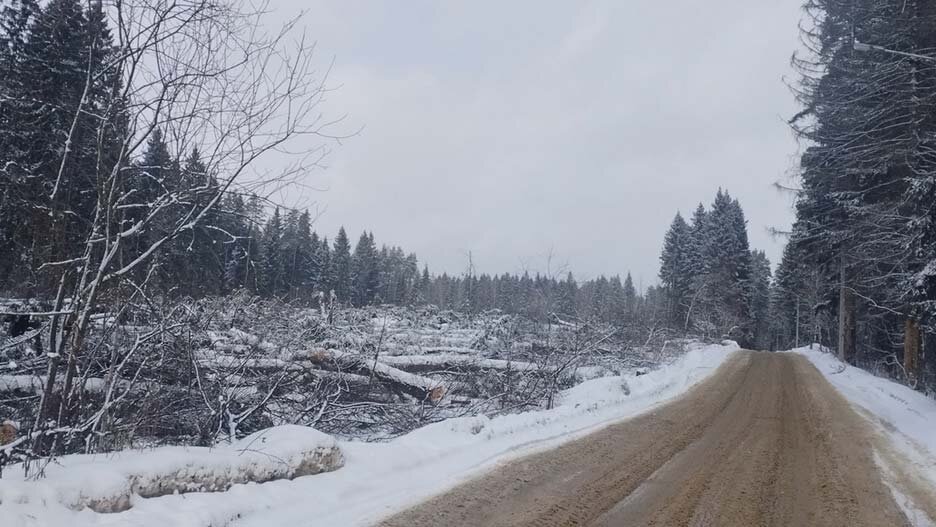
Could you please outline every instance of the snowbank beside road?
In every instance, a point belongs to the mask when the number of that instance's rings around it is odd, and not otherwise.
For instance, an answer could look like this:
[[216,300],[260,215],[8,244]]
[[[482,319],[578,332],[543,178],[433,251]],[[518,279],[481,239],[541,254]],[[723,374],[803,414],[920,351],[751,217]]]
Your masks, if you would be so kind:
[[34,505],[6,511],[6,503],[0,505],[0,518],[13,518],[15,525],[64,525],[71,527],[103,525],[204,527],[208,525],[269,526],[286,525],[337,526],[347,527],[368,525],[378,519],[445,490],[505,460],[548,448],[584,435],[604,425],[637,415],[681,394],[713,372],[739,347],[733,343],[724,345],[699,346],[669,364],[642,375],[633,374],[590,380],[560,394],[556,408],[489,418],[482,416],[453,419],[429,425],[386,443],[340,442],[346,463],[340,470],[308,477],[257,484],[235,485],[225,492],[170,495],[148,499],[133,498],[133,508],[121,513],[104,515],[89,512],[51,511]]
[[0,517],[8,518],[7,507],[41,517],[47,512],[61,514],[63,509],[78,510],[88,508],[98,512],[112,513],[128,510],[136,497],[147,498],[191,492],[218,492],[227,490],[236,484],[265,482],[277,479],[288,479],[338,469],[344,462],[336,441],[326,434],[302,426],[280,426],[257,432],[232,444],[211,449],[195,447],[161,447],[146,451],[127,451],[106,455],[73,455],[61,457],[45,468],[46,478],[38,481],[24,481],[22,473],[17,466],[8,467],[0,481]]
[[[790,350],[807,357],[835,388],[851,403],[863,412],[911,466],[908,471],[900,466],[901,461],[889,457],[887,452],[878,452],[879,460],[888,476],[904,478],[922,477],[927,481],[917,483],[936,490],[936,401],[908,387],[874,375],[858,368],[844,364],[838,358],[816,346]],[[922,511],[916,510],[910,498],[892,486],[898,502],[916,525],[934,525],[935,516],[930,512],[928,519],[921,516]]]
[[873,414],[887,429],[896,431],[936,455],[936,401],[908,387],[874,375],[858,368],[844,364],[831,353],[820,351],[817,345],[814,350],[806,346],[792,351],[806,356],[829,381],[834,386],[852,403]]

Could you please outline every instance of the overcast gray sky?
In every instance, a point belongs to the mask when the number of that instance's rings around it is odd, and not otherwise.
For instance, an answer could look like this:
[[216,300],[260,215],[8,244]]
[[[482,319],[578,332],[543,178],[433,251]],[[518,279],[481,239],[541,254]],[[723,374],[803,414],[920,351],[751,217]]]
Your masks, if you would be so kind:
[[444,1],[274,0],[273,7],[286,13],[308,8],[306,23],[323,61],[336,58],[330,84],[341,87],[329,97],[325,108],[330,114],[347,113],[345,129],[365,128],[332,153],[326,171],[317,172],[309,182],[325,191],[313,195],[324,211],[315,229],[332,237],[342,224],[354,240],[362,229],[373,230],[378,241],[412,250],[434,271],[462,272],[471,250],[477,270],[488,272],[545,270],[547,253],[554,252],[553,267],[565,265],[580,278],[631,272],[643,286],[655,283],[662,237],[677,209],[688,216],[699,201],[710,203],[720,185],[741,201],[747,215],[752,246],[765,249],[774,263],[783,245],[768,234],[769,227],[786,228],[791,220],[790,199],[771,188],[775,181],[788,181],[798,147],[784,121],[797,108],[781,78],[790,75],[789,57],[797,45],[800,0],[645,1]]

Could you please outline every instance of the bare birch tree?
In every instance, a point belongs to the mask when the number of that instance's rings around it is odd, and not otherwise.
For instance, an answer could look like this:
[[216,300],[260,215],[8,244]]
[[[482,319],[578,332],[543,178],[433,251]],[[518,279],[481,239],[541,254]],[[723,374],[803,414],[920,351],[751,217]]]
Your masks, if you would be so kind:
[[[298,19],[290,20],[277,31],[268,33],[263,8],[253,8],[248,2],[185,0],[112,0],[104,9],[115,38],[115,50],[88,49],[88,55],[105,54],[103,70],[88,70],[85,92],[104,74],[112,78],[104,107],[91,109],[82,102],[74,112],[73,124],[92,114],[98,145],[94,209],[74,253],[42,264],[38,270],[59,283],[53,308],[46,314],[50,320],[47,375],[35,422],[28,436],[36,454],[56,453],[71,441],[94,432],[101,435],[117,391],[121,368],[140,345],[103,357],[101,344],[88,339],[92,318],[105,300],[109,312],[118,313],[127,305],[153,303],[148,289],[159,264],[159,254],[171,241],[199,227],[222,229],[206,223],[220,206],[222,195],[249,187],[289,184],[318,164],[327,151],[328,130],[337,122],[325,118],[320,108],[327,89],[328,69],[316,69],[313,43],[301,32]],[[152,167],[133,167],[148,138],[158,130],[179,152],[197,147],[207,173],[172,184],[149,173]],[[82,379],[92,365],[105,363],[108,396],[99,408],[85,408]],[[57,178],[49,197],[51,203],[62,189],[61,178],[73,161],[72,146],[76,125],[63,140]],[[153,338],[165,327],[156,325],[156,329],[137,335],[137,345]],[[151,178],[145,193],[133,175]],[[68,215],[68,210],[52,210],[53,217]]]

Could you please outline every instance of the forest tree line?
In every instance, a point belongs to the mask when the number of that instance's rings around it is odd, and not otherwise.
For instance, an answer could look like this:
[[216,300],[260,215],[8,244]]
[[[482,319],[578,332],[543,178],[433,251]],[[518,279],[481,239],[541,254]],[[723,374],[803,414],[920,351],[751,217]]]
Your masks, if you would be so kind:
[[[132,104],[117,95],[123,84],[119,70],[108,61],[118,52],[101,2],[86,5],[76,0],[54,0],[43,6],[29,0],[6,2],[0,14],[0,91],[0,235],[0,289],[16,296],[52,299],[60,285],[62,268],[85,256],[89,231],[103,212],[110,216],[101,229],[126,230],[112,259],[120,270],[140,260],[124,277],[136,288],[164,297],[221,295],[244,289],[260,296],[312,303],[335,301],[345,305],[432,303],[469,312],[490,309],[541,315],[547,311],[596,316],[608,322],[626,320],[637,311],[638,295],[630,276],[595,279],[578,284],[570,273],[560,279],[533,274],[430,275],[426,267],[420,268],[415,255],[396,247],[378,246],[372,233],[362,233],[355,243],[342,228],[331,240],[313,231],[313,219],[307,211],[274,208],[257,194],[224,184],[229,175],[206,159],[207,146],[189,140],[170,127],[154,126],[140,141],[139,155],[126,153],[129,130],[125,113]],[[101,176],[113,172],[118,177],[111,191],[121,196],[109,210],[101,210]],[[179,223],[193,208],[206,210],[198,223],[179,231]]]
[[[154,255],[150,265],[137,271],[148,275],[152,290],[169,297],[223,295],[243,290],[259,296],[318,306],[323,302],[359,307],[375,304],[415,305],[429,303],[445,308],[474,312],[492,309],[541,316],[551,311],[597,318],[610,323],[622,323],[635,315],[639,298],[631,276],[600,277],[578,284],[570,272],[560,280],[536,274],[500,274],[431,275],[427,266],[420,267],[416,255],[396,246],[378,245],[372,232],[362,232],[354,244],[342,226],[332,240],[315,232],[309,211],[272,207],[255,193],[224,192],[217,207],[208,214],[204,223],[163,245]],[[159,129],[155,129],[140,158],[129,167],[130,186],[144,195],[152,185],[170,193],[188,187],[193,180],[209,189],[217,189],[217,178],[207,173],[197,148],[183,157],[173,154]],[[40,274],[31,274],[38,266],[22,265],[23,260],[36,258],[35,252],[46,238],[46,224],[27,214],[22,221],[2,224],[7,249],[0,256],[0,289],[25,296],[46,298],[53,294],[52,284],[43,281]],[[137,257],[152,241],[166,234],[156,225],[118,257],[125,261]],[[80,209],[80,203],[65,202],[68,209]]]
[[801,77],[792,88],[803,109],[790,121],[804,144],[796,193],[796,219],[776,274],[773,300],[779,329],[789,342],[799,326],[801,333],[838,351],[843,360],[902,378],[913,385],[936,385],[936,176],[936,3],[920,0],[808,0],[804,5],[803,40],[809,49],[794,55],[793,62]]
[[[118,59],[122,50],[114,37],[102,2],[13,0],[3,3],[0,13],[0,259],[0,289],[10,295],[53,300],[61,287],[78,287],[82,271],[76,263],[104,269],[104,282],[112,285],[111,299],[135,293],[166,298],[223,295],[243,289],[259,296],[318,305],[321,301],[343,305],[432,303],[469,312],[490,309],[541,315],[548,309],[599,317],[609,322],[622,320],[636,312],[637,296],[631,277],[598,278],[579,285],[570,274],[562,279],[532,275],[431,275],[425,266],[420,269],[416,256],[397,247],[378,245],[372,233],[365,232],[354,242],[342,228],[332,239],[314,232],[309,212],[275,207],[244,186],[232,185],[231,165],[218,160],[218,146],[186,136],[179,124],[186,117],[166,116],[164,124],[144,113],[156,103],[136,103]],[[147,121],[143,130],[131,127],[133,116]],[[179,83],[189,87],[187,76],[179,75]]]

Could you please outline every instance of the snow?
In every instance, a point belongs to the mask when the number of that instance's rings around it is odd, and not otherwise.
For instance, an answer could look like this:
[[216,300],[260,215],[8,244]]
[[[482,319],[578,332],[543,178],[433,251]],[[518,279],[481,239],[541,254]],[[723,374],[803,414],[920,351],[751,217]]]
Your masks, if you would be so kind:
[[875,461],[885,475],[884,482],[891,492],[896,502],[906,515],[911,525],[918,527],[936,527],[936,523],[931,520],[925,511],[919,509],[914,502],[912,498],[903,493],[901,490],[893,481],[900,477],[890,469],[888,461],[884,459],[875,451]]
[[915,286],[919,288],[924,287],[927,279],[932,277],[936,277],[936,259],[932,259],[915,277]]
[[[815,346],[790,350],[808,358],[833,386],[888,439],[892,447],[904,457],[912,467],[913,475],[924,479],[930,488],[936,489],[936,416],[936,401],[908,387],[874,375],[858,368],[843,363],[835,356]],[[887,481],[898,503],[916,526],[936,525],[933,518],[928,518],[912,504],[911,500],[900,491],[893,481]],[[895,469],[879,451],[876,455],[883,472],[889,478],[893,479]]]
[[[7,468],[0,482],[0,515],[8,519],[8,508],[15,514],[23,514],[21,524],[57,525],[49,516],[67,516],[69,511],[87,507],[99,512],[117,512],[129,509],[140,497],[154,497],[171,494],[178,495],[189,492],[215,492],[227,490],[234,484],[292,478],[338,469],[344,461],[336,441],[326,434],[302,426],[280,426],[257,432],[232,444],[214,448],[194,447],[161,447],[146,451],[128,451],[104,455],[72,455],[59,458],[45,468],[46,478],[37,481],[26,480],[15,465]],[[86,512],[82,517],[95,518]]]
[[41,393],[46,380],[42,377],[31,375],[0,375],[0,392],[11,391],[28,391],[37,393]]
[[174,447],[110,456],[69,456],[61,460],[61,466],[49,466],[47,479],[37,482],[0,479],[0,517],[22,526],[92,526],[109,525],[201,527],[227,525],[250,526],[291,525],[355,526],[367,524],[452,487],[502,462],[572,440],[608,424],[640,414],[679,395],[710,374],[739,347],[735,343],[697,347],[672,362],[640,376],[636,373],[587,381],[559,394],[556,408],[490,418],[481,416],[452,419],[435,423],[385,443],[337,442],[346,464],[338,471],[259,484],[234,484],[227,491],[165,495],[151,498],[129,496],[130,509],[109,515],[68,508],[87,501],[87,495],[117,495],[134,486],[127,484],[134,475],[169,477],[180,467],[228,476],[233,466],[277,467],[283,459],[295,462],[291,454],[310,447],[333,445],[328,438],[307,428],[280,428],[258,449],[256,437],[243,440],[233,446],[211,450]]

